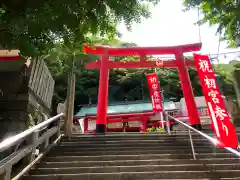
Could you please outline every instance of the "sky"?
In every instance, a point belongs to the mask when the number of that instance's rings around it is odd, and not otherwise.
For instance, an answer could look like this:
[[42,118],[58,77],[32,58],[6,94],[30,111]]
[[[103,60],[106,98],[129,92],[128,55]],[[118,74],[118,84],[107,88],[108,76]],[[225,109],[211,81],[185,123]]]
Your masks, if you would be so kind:
[[[157,6],[150,6],[151,18],[142,20],[141,24],[133,23],[131,32],[127,30],[124,24],[120,24],[118,29],[122,35],[121,40],[125,42],[133,42],[140,46],[168,46],[185,44],[192,43],[196,43],[201,41],[203,45],[202,44],[201,54],[217,54],[218,50],[219,40],[219,36],[216,32],[217,26],[211,26],[211,27],[207,24],[205,24],[200,27],[200,31],[201,39],[199,37],[199,27],[195,24],[198,20],[198,10],[193,10],[185,12],[182,11],[184,8],[180,0],[161,0]],[[226,49],[228,43],[224,42],[220,42],[220,53],[240,51],[240,49]],[[226,63],[235,58],[236,54],[228,54],[226,57],[219,55],[221,63]]]

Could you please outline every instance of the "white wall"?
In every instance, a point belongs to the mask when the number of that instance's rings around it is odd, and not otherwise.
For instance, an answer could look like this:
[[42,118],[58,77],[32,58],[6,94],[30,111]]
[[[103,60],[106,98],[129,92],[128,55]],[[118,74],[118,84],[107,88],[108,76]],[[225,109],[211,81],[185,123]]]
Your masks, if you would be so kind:
[[[195,97],[195,102],[198,108],[203,107],[207,107],[206,104],[206,102],[204,96],[198,96],[200,97]],[[188,116],[187,107],[185,102],[185,98],[182,98],[180,101],[180,112],[182,115],[183,116]]]
[[88,130],[96,130],[96,120],[91,120],[89,121],[88,122]]
[[160,120],[161,118],[161,117],[160,113],[156,113],[155,115],[150,117],[150,120]]
[[180,106],[181,106],[180,102],[174,102],[176,107],[176,108],[180,110]]

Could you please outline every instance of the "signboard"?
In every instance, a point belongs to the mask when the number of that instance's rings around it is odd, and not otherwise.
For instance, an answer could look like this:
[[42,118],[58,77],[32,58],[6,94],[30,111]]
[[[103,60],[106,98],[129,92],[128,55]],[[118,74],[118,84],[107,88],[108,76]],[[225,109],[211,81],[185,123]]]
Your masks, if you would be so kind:
[[162,107],[162,102],[160,90],[160,86],[158,82],[158,78],[156,73],[151,73],[153,74],[147,74],[147,78],[150,94],[151,99],[153,108],[153,112],[162,112],[163,108]]
[[195,61],[198,74],[202,87],[202,88],[208,108],[214,129],[215,134],[217,138],[223,144],[219,145],[218,143],[217,147],[222,147],[220,148],[226,147],[237,148],[238,146],[238,138],[236,133],[235,128],[226,109],[223,97],[222,97],[219,89],[217,84],[216,77],[213,70],[209,57],[206,55],[202,55],[194,54],[194,59]]

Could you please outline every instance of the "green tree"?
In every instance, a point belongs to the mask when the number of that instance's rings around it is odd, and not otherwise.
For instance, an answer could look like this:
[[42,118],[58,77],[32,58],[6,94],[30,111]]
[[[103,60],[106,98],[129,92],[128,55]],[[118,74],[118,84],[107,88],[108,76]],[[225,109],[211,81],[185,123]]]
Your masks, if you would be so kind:
[[240,25],[239,27],[240,21],[240,1],[232,0],[183,0],[184,4],[187,10],[190,9],[194,8],[199,7],[204,16],[203,19],[201,19],[200,23],[205,23],[207,22],[211,25],[217,25],[218,27],[217,32],[222,34],[223,35],[222,39],[227,40],[228,40],[230,46],[236,46],[236,45],[235,41],[236,37],[240,35]]
[[[115,69],[110,71],[109,80],[109,102],[124,101],[146,100],[149,99],[148,85],[146,79],[146,74],[149,73],[155,72],[155,69]],[[76,90],[75,111],[77,111],[80,104],[97,104],[99,79],[99,70],[87,70],[84,66],[86,62],[98,60],[100,56],[92,55],[86,55],[79,51],[79,54],[76,54]],[[48,57],[47,63],[56,81],[54,98],[56,103],[64,101],[66,97],[67,75],[70,65],[70,60],[71,56],[67,56],[65,44],[57,44]],[[173,98],[178,101],[183,97],[183,95],[178,72],[176,69],[156,69],[162,91],[163,89],[165,99],[169,99]],[[193,69],[189,69],[189,73],[193,88],[194,93],[197,97],[202,95],[202,88],[198,78],[197,72]],[[116,39],[104,39],[96,37],[92,37],[92,44],[102,44],[116,46],[123,46],[128,43],[123,43]],[[221,78],[221,88],[229,90],[225,94],[225,95],[229,94],[231,90],[230,86],[232,82],[229,79],[228,73],[221,73],[222,71],[217,66],[217,72]],[[118,60],[120,61],[135,61],[140,58],[134,57],[123,57]],[[221,68],[226,66],[221,65]],[[132,44],[136,47],[138,45]],[[150,60],[153,57],[149,57]]]
[[[85,68],[85,64],[90,61],[96,61],[100,57],[96,55],[86,54],[88,55],[82,53],[81,49],[76,48],[76,50],[74,46],[67,46],[63,43],[58,43],[49,52],[47,58],[46,56],[46,61],[49,68],[56,82],[55,85],[55,90],[53,100],[54,105],[53,109],[56,109],[56,105],[60,102],[65,101],[67,92],[67,88],[68,80],[67,76],[70,70],[72,65],[71,60],[74,54],[75,60],[75,69],[74,71],[76,75],[76,105],[75,109],[78,109],[77,105],[82,104],[92,104],[90,103],[96,104],[97,100],[98,89],[99,77],[99,70],[88,70]],[[89,35],[90,43],[95,44],[109,45],[122,46],[120,41],[114,38],[101,38],[97,36]],[[122,75],[126,75],[120,70],[118,71],[110,71],[110,87],[109,85],[110,91],[110,99],[112,100],[114,98],[111,98],[115,91],[118,87],[118,78]],[[126,42],[122,44],[127,44]]]
[[15,48],[19,49],[23,55],[32,57],[41,55],[47,50],[52,48],[57,41],[63,41],[67,45],[72,44],[76,45],[76,42],[82,42],[78,47],[84,42],[89,42],[88,33],[103,35],[107,34],[115,36],[116,32],[116,25],[122,20],[129,28],[132,22],[140,22],[142,17],[146,18],[150,16],[150,12],[148,10],[148,3],[152,3],[156,4],[159,0],[150,0],[144,1],[128,0],[114,1],[110,0],[94,1],[83,0],[79,1],[74,0],[70,1],[56,0],[45,0],[31,1],[27,0],[2,0],[0,4],[0,38],[1,40],[0,45],[4,48],[12,49]]

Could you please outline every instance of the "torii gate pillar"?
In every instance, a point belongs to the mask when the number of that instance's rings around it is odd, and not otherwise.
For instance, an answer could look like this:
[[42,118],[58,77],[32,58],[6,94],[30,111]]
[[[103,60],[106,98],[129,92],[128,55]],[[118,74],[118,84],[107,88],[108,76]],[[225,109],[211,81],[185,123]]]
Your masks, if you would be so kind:
[[199,115],[198,113],[196,104],[193,92],[189,75],[188,70],[188,68],[186,64],[185,59],[181,53],[177,53],[176,55],[175,53],[176,58],[179,75],[182,89],[185,100],[186,105],[188,112],[189,119],[191,126],[199,130],[203,129],[201,127]]
[[[196,43],[194,44],[190,44],[177,46],[165,47],[140,47],[118,48],[101,47],[91,48],[85,45],[84,50],[87,53],[97,54],[102,56],[100,61],[92,62],[89,63],[85,66],[90,69],[100,69],[99,89],[98,96],[97,118],[96,123],[96,133],[105,133],[106,129],[107,121],[108,92],[109,69],[118,68],[160,68],[158,61],[147,61],[144,57],[148,55],[174,54],[176,58],[176,60],[163,61],[163,68],[178,68],[180,79],[185,100],[187,107],[189,119],[191,126],[199,130],[201,130],[200,118],[199,117],[192,89],[187,67],[190,66],[194,67],[195,65],[194,61],[184,59],[183,53],[187,52],[198,51],[201,49],[201,43]],[[140,55],[140,61],[128,62],[119,62],[109,61],[108,56],[132,56],[134,55]]]
[[104,134],[106,131],[107,119],[108,101],[109,75],[109,70],[106,64],[108,63],[108,56],[106,51],[105,54],[103,54],[101,58],[100,69],[99,83],[98,98],[97,112],[96,127],[96,133]]

